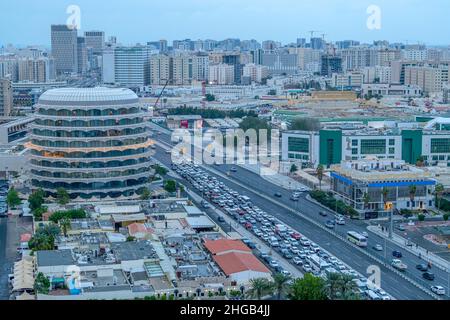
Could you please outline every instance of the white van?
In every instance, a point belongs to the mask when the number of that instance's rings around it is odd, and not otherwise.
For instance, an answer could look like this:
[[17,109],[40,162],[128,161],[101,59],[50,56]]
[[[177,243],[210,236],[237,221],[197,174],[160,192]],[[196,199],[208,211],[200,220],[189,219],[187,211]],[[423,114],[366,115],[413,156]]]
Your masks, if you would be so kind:
[[381,297],[373,291],[372,290],[368,290],[367,293],[368,296],[370,300],[381,300]]

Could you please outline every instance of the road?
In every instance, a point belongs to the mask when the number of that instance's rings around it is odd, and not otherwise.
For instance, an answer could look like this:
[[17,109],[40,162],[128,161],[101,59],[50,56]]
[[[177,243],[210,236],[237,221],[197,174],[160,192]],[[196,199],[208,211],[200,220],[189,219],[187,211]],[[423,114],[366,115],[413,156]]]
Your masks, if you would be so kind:
[[[225,166],[214,166],[213,170],[217,172],[216,177],[230,187],[244,195],[249,195],[259,207],[268,212],[317,243],[325,249],[362,274],[366,274],[367,267],[373,265],[375,261],[334,236],[306,220],[301,218],[303,214],[320,221],[325,219],[316,214],[323,208],[303,198],[296,204],[289,200],[290,192],[274,185],[252,172],[240,168],[237,173],[233,173],[231,178],[223,174],[230,169]],[[381,287],[398,299],[431,299],[429,295],[383,266],[380,266],[381,272]],[[409,272],[411,277],[415,277],[427,288],[431,285],[418,277],[422,274],[414,268],[418,262],[416,257],[401,250],[405,255],[404,262],[409,264]],[[350,229],[358,231],[366,230],[367,224],[361,221],[348,221],[348,225],[338,228],[343,235]],[[167,166],[171,164],[170,154],[166,154],[164,149],[157,147],[156,158]],[[383,258],[384,253],[378,253],[369,248],[376,242],[382,244],[384,240],[371,233],[368,239],[377,239],[369,245],[368,250],[372,250],[372,254],[377,255]],[[436,274],[436,283],[447,286],[443,279],[448,275],[437,270],[433,270]],[[165,144],[170,146],[170,137],[164,133],[156,138]],[[388,243],[386,248],[388,254],[398,246]],[[275,200],[272,196],[274,192],[282,193],[283,198]],[[296,209],[301,208],[301,214],[293,214],[291,209]],[[388,259],[392,258],[387,255]]]

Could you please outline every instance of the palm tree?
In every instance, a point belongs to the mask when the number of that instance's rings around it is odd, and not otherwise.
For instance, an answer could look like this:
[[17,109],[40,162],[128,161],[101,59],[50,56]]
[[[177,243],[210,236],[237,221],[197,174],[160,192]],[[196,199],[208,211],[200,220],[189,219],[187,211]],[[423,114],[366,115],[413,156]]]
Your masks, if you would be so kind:
[[66,217],[66,218],[61,219],[59,223],[65,237],[67,237],[67,232],[71,225],[71,223],[70,219]]
[[413,208],[415,207],[414,203],[415,197],[417,191],[417,187],[415,185],[411,185],[409,188],[409,194],[411,202],[411,207]]
[[327,289],[327,294],[330,300],[354,300],[359,298],[357,292],[357,284],[353,281],[353,277],[349,275],[342,274],[336,273],[331,273],[327,275],[326,287]]
[[440,183],[435,186],[435,192],[437,203],[437,207],[439,212],[440,212],[442,196],[445,190],[444,185]]
[[274,290],[277,295],[277,300],[281,300],[281,296],[288,291],[289,286],[289,282],[291,279],[291,277],[283,274],[282,273],[278,273],[273,276],[273,281],[272,286]]
[[268,292],[270,291],[271,285],[269,281],[267,279],[263,278],[259,278],[255,279],[251,279],[250,282],[250,288],[247,293],[248,296],[252,298],[257,300],[261,300],[262,296]]
[[382,192],[384,207],[386,207],[388,194],[389,194],[389,189],[387,187],[383,187]]
[[321,191],[321,185],[324,173],[324,166],[322,164],[318,164],[320,165],[318,166],[316,171],[318,180],[319,180],[319,188]]
[[364,207],[365,208],[367,209],[369,206],[369,204],[371,200],[370,196],[366,191],[363,195],[363,199]]

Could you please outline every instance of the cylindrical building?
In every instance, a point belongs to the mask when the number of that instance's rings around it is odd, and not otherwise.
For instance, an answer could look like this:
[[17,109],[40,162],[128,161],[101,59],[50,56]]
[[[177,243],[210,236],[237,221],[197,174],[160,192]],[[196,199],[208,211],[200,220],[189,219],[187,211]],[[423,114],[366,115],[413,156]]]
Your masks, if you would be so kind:
[[61,187],[67,190],[73,199],[100,199],[130,197],[137,195],[147,184],[151,175],[149,162],[152,154],[150,133],[136,94],[129,89],[101,88],[67,88],[50,90],[42,94],[36,107],[36,119],[32,127],[31,142],[27,145],[31,150],[30,162],[31,176],[33,188],[41,188],[51,196],[56,196],[56,190]]

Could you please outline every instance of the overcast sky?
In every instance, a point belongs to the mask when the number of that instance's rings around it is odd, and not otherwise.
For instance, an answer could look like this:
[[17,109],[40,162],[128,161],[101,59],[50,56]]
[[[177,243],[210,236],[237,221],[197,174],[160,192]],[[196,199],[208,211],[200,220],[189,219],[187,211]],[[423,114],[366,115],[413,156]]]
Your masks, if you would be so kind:
[[[367,42],[384,39],[395,42],[423,43],[433,45],[450,45],[450,0],[444,0],[107,0],[0,0],[0,45],[10,44],[21,45],[37,44],[50,45],[50,24],[65,24],[68,17],[66,10],[69,5],[78,5],[81,10],[81,31],[97,29],[105,31],[107,36],[115,35],[122,44],[129,44],[164,39],[171,41],[175,39],[218,39],[232,38],[265,40],[270,39],[277,40],[283,43],[295,42],[298,37],[309,37],[309,30],[319,30],[318,34],[326,33],[326,40],[337,40],[352,39]],[[369,15],[366,11],[370,5],[377,5],[381,10],[381,30],[368,30],[367,23]]]

